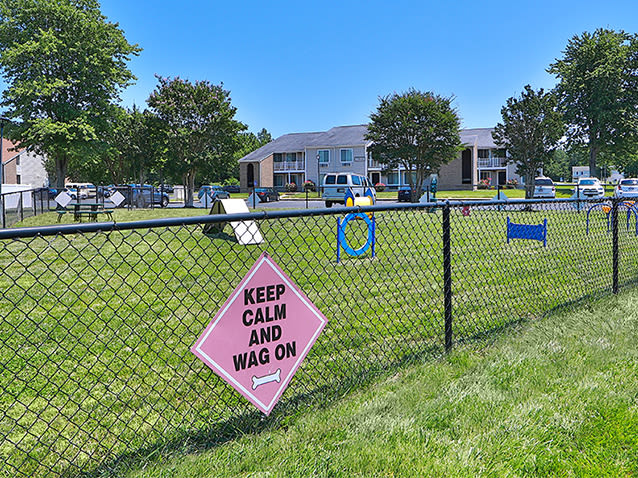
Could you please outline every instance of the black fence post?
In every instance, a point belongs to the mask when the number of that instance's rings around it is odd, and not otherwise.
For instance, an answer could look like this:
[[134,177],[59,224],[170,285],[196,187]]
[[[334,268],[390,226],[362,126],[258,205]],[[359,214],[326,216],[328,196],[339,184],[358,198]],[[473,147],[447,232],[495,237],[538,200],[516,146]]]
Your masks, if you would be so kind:
[[450,205],[447,199],[443,208],[443,221],[442,223],[443,233],[442,237],[443,241],[443,275],[444,297],[445,342],[445,348],[446,352],[450,350],[452,346],[452,284],[451,261],[451,245],[450,222]]
[[577,207],[577,211],[580,212],[580,197],[579,186],[577,182],[576,187],[576,195]]
[[612,198],[611,223],[612,221],[612,293],[617,294],[619,290],[619,257],[618,234],[618,214],[619,198]]

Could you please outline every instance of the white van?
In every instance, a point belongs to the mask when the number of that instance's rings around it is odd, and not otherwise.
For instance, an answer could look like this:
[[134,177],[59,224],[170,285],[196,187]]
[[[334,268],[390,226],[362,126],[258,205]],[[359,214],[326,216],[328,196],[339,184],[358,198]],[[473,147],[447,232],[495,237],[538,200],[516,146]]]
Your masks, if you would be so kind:
[[353,197],[363,197],[367,190],[373,197],[373,202],[376,202],[376,191],[372,185],[366,177],[358,174],[347,172],[341,173],[329,173],[324,177],[323,186],[323,192],[322,197],[325,202],[325,207],[330,207],[335,203],[345,205],[345,196],[348,189],[352,192]]
[[96,187],[91,183],[66,183],[64,187],[73,193],[79,194],[80,198],[82,199],[96,196]]

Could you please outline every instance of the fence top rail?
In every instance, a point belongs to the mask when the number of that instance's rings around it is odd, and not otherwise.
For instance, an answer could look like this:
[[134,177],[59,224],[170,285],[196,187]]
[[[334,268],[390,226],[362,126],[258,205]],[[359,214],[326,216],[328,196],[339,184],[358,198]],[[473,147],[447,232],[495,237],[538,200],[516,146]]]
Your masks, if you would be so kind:
[[155,219],[135,221],[122,223],[109,222],[57,225],[33,227],[0,229],[0,240],[9,239],[29,238],[39,236],[69,235],[73,234],[174,227],[181,226],[210,224],[226,222],[255,220],[259,221],[275,219],[345,214],[355,212],[377,212],[398,210],[420,210],[428,208],[433,208],[475,206],[502,206],[567,203],[596,203],[613,198],[589,200],[569,198],[559,199],[537,199],[529,200],[521,199],[499,200],[472,200],[458,201],[440,200],[436,202],[422,203],[394,204],[367,206],[280,210],[274,211],[263,210],[259,212],[232,214],[225,214]]
[[0,193],[0,197],[19,194],[37,192],[48,192],[48,188],[44,187],[39,187],[37,188],[21,189],[21,190],[5,192]]

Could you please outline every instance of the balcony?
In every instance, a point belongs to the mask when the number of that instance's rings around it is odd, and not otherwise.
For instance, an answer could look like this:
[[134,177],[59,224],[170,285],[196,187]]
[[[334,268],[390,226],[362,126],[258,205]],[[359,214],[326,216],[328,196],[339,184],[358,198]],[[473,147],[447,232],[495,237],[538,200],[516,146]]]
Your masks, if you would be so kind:
[[502,168],[506,167],[504,158],[499,158],[493,157],[495,158],[478,158],[478,168]]
[[300,160],[296,161],[274,161],[274,172],[289,171],[298,171],[302,172],[305,171],[305,160]]
[[368,168],[371,169],[381,169],[383,165],[379,162],[371,159],[368,159]]

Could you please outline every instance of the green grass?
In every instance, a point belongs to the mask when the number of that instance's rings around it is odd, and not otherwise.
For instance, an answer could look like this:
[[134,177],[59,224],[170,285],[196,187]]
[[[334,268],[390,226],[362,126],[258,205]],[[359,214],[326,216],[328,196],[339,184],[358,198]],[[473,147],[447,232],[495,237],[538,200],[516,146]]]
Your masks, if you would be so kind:
[[[213,440],[221,431],[216,427],[241,415],[248,425],[261,422],[250,406],[190,354],[189,349],[218,308],[263,250],[267,250],[330,321],[272,415],[277,422],[299,407],[325,402],[398,369],[406,362],[441,355],[443,339],[441,213],[407,212],[377,213],[377,257],[344,258],[341,264],[335,264],[335,216],[260,222],[266,243],[258,247],[243,247],[231,241],[203,236],[198,226],[42,238],[0,242],[0,284],[4,299],[0,304],[1,340],[0,415],[0,459],[32,476],[46,475],[45,465],[61,472],[73,464],[89,469],[102,460],[128,452],[149,454],[189,447],[188,443]],[[611,250],[603,214],[593,215],[590,235],[584,235],[584,215],[574,211],[508,212],[474,210],[470,218],[452,211],[452,251],[455,340],[469,340],[481,333],[492,333],[520,319],[539,316],[567,302],[607,293],[610,289]],[[547,216],[550,225],[549,246],[529,241],[505,242],[503,231],[507,213],[516,222],[537,223]],[[621,283],[630,283],[636,276],[638,261],[635,236],[621,231]],[[115,212],[117,222],[176,214],[203,214],[203,210],[169,210]],[[356,246],[366,233],[355,221],[349,234]],[[26,220],[24,225],[46,224],[55,213]],[[10,467],[1,474],[13,475]]]
[[638,384],[638,296],[632,292],[526,324],[492,342],[481,342],[458,348],[446,357],[407,368],[332,405],[298,414],[283,428],[270,429],[258,434],[249,434],[220,446],[187,455],[165,456],[157,463],[127,474],[131,478],[270,476],[312,477],[389,476],[415,477],[518,476],[635,476],[638,472],[638,409],[636,399]]

